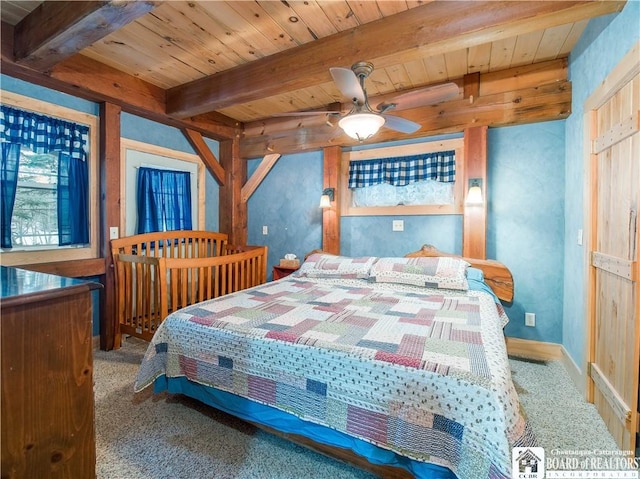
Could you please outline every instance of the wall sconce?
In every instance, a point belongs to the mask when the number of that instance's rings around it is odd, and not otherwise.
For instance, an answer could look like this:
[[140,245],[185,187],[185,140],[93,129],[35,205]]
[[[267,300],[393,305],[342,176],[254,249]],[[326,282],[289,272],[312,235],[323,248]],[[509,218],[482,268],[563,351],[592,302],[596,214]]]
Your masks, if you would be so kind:
[[484,202],[483,198],[482,185],[482,178],[474,178],[469,180],[469,186],[467,195],[465,203],[468,205],[482,205]]
[[335,195],[335,189],[333,188],[325,188],[322,193],[322,194],[319,207],[322,208],[330,208],[331,206],[331,202],[334,201]]

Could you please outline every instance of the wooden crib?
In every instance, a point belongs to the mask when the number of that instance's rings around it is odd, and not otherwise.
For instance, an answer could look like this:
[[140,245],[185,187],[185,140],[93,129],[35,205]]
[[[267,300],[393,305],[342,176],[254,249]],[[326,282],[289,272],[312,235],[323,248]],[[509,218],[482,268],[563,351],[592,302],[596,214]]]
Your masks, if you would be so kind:
[[149,341],[159,325],[169,313],[192,304],[258,285],[266,282],[267,268],[267,246],[240,246],[227,244],[227,234],[204,231],[169,231],[136,235],[110,241],[115,269],[117,323],[114,346],[119,349],[123,333]]

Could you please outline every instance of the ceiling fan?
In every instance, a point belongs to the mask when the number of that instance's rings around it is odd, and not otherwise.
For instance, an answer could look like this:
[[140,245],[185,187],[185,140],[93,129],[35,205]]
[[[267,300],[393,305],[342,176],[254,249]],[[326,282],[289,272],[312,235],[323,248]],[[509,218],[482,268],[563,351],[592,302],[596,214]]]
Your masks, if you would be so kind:
[[[363,61],[355,63],[351,68],[333,67],[329,69],[335,83],[344,96],[353,104],[352,109],[338,120],[338,124],[348,136],[360,141],[364,141],[376,133],[383,126],[402,133],[413,133],[420,128],[419,124],[404,118],[387,114],[391,109],[396,111],[434,104],[454,97],[459,93],[458,86],[452,82],[431,86],[401,94],[387,101],[377,104],[374,110],[370,105],[365,86],[365,80],[372,72],[374,68],[372,63]],[[335,111],[310,111],[308,112],[294,112],[279,114],[275,116],[287,116],[325,114],[335,115],[340,113]]]

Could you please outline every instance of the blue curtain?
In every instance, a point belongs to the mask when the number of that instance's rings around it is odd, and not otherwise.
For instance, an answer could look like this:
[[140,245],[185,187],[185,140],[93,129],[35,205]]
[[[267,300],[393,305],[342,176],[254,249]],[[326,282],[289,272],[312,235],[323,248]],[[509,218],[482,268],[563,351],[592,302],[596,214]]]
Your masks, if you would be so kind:
[[60,152],[59,157],[57,195],[58,231],[58,245],[89,244],[89,231],[87,218],[89,218],[88,203],[88,167],[87,162],[73,158]]
[[2,152],[0,170],[0,210],[1,236],[0,247],[5,248],[12,248],[11,227],[11,220],[15,201],[20,155],[20,145],[15,143],[8,143],[4,142],[0,144]]
[[351,161],[349,168],[349,188],[359,188],[386,183],[396,186],[405,186],[414,182],[426,180],[433,180],[441,182],[455,182],[455,150],[409,156]]
[[192,230],[191,189],[190,172],[173,171],[144,167],[140,167],[138,171],[137,186],[137,205],[138,215],[137,234],[158,231],[181,230]]
[[[18,144],[26,146],[33,151],[39,153],[59,153],[58,186],[58,228],[60,245],[89,244],[88,177],[87,152],[89,127],[71,122],[6,106],[0,104],[0,140],[3,144]],[[2,247],[10,247],[5,245],[5,220],[8,224],[10,238],[12,203],[9,216],[5,217],[4,203],[3,199],[2,234]],[[3,161],[1,174],[3,179],[3,198],[5,196],[4,177],[11,175],[5,169],[3,148]],[[15,183],[11,194],[15,200]],[[17,182],[17,162],[16,164],[16,180]]]

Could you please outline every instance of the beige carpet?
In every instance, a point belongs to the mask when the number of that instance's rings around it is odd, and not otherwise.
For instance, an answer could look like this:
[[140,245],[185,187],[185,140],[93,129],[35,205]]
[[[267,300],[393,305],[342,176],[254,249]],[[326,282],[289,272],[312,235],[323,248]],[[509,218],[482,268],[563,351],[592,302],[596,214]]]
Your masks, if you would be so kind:
[[[282,479],[371,478],[369,474],[323,456],[261,431],[243,422],[188,398],[151,394],[150,390],[134,396],[133,383],[147,343],[129,338],[119,351],[95,351],[96,440],[97,444],[97,474],[99,479],[203,479],[207,478],[226,479]],[[522,403],[540,443],[547,449],[616,449],[615,444],[593,407],[583,401],[559,361],[543,364],[511,360],[513,375]]]

